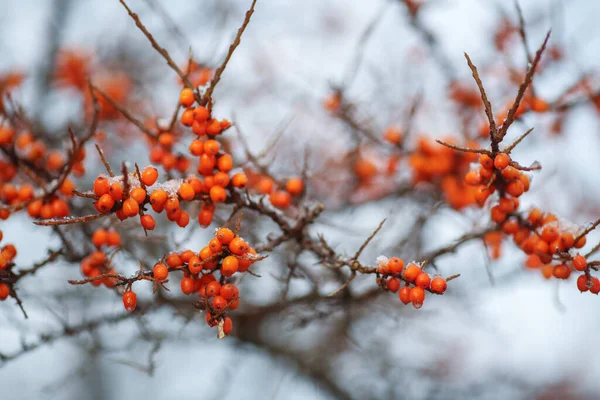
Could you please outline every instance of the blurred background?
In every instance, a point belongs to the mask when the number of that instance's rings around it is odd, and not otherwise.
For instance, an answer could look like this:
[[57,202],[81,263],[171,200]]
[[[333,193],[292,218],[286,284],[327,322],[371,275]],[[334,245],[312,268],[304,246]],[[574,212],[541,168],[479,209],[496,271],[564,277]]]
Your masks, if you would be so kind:
[[[30,319],[25,319],[12,300],[0,303],[0,353],[19,356],[0,362],[1,399],[338,399],[595,399],[600,388],[598,297],[579,293],[573,281],[546,280],[539,271],[524,268],[525,256],[508,241],[502,244],[502,257],[493,260],[482,241],[475,241],[436,261],[437,270],[445,276],[460,273],[444,296],[431,296],[420,310],[401,304],[396,295],[376,290],[373,276],[360,276],[352,282],[350,291],[334,298],[326,297],[340,286],[340,279],[286,243],[255,267],[261,278],[246,276],[240,284],[245,305],[231,314],[236,328],[234,336],[220,341],[187,299],[169,292],[165,305],[123,321],[121,297],[105,289],[69,286],[65,280],[80,278],[79,266],[62,261],[19,283],[19,290]],[[397,177],[376,184],[377,190],[357,190],[342,161],[353,140],[347,125],[327,113],[322,101],[340,86],[366,123],[382,134],[389,125],[406,123],[411,106],[419,99],[413,123],[414,134],[430,137],[462,136],[463,125],[446,91],[453,80],[475,88],[463,52],[478,65],[493,104],[512,101],[517,87],[506,80],[507,66],[523,72],[527,64],[522,43],[514,30],[503,52],[494,44],[505,20],[519,26],[514,2],[487,0],[425,0],[415,18],[404,1],[312,0],[258,0],[254,15],[215,93],[215,113],[234,122],[255,155],[285,129],[268,159],[271,170],[282,176],[299,175],[305,161],[309,167],[308,202],[323,202],[327,209],[309,231],[325,236],[338,252],[353,254],[382,219],[387,218],[385,226],[360,259],[373,266],[378,255],[401,256],[407,261],[449,244],[464,233],[487,226],[489,211],[468,208],[457,212],[430,190],[399,191],[410,174],[401,164]],[[127,102],[136,115],[170,119],[180,91],[178,79],[137,28],[117,0],[21,0],[0,2],[0,75],[19,70],[27,78],[13,95],[50,142],[65,143],[67,126],[84,127],[82,100],[71,91],[55,87],[51,78],[61,49],[70,49],[89,57],[95,83],[127,75]],[[508,132],[511,141],[531,126],[536,129],[512,155],[524,166],[538,160],[544,168],[533,175],[531,191],[522,198],[524,208],[538,206],[580,226],[599,218],[600,202],[598,111],[591,103],[569,109],[558,134],[553,133],[554,118],[544,114],[527,115]],[[592,0],[521,0],[531,52],[539,47],[548,29],[552,29],[550,44],[560,50],[562,59],[535,79],[536,93],[549,101],[586,76],[597,86],[600,2]],[[180,65],[186,64],[190,51],[196,61],[214,67],[223,59],[251,1],[241,0],[131,0],[127,3]],[[119,271],[134,273],[140,259],[150,264],[167,250],[204,247],[214,230],[182,229],[165,224],[148,238],[125,223],[117,225],[128,249],[117,256]],[[26,215],[17,215],[0,223],[4,236],[18,248],[17,265],[31,265],[61,243],[51,230],[33,225]],[[101,145],[114,166],[123,160],[148,165],[148,147],[131,125],[122,121],[106,126]],[[252,243],[262,242],[277,226],[254,215],[245,215],[241,233]],[[76,183],[86,189],[102,169],[94,150],[88,150],[85,175]],[[152,303],[151,285],[136,284],[140,301]],[[235,132],[228,135],[236,160],[245,158]],[[67,230],[74,247],[82,246],[84,228]],[[599,242],[600,235],[591,233],[586,250]],[[63,328],[68,325],[82,328],[76,334]],[[290,266],[298,266],[298,274],[289,275]],[[228,218],[227,210],[215,222]]]

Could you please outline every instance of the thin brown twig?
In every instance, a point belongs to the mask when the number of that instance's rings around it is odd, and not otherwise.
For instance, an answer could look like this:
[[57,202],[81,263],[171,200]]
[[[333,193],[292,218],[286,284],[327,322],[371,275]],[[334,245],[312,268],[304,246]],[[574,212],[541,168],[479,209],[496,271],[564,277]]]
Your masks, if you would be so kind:
[[196,99],[200,105],[207,105],[208,111],[212,110],[213,101],[212,100],[212,94],[222,75],[226,67],[234,52],[240,43],[243,34],[250,21],[251,17],[254,12],[254,8],[257,0],[253,0],[251,5],[245,15],[244,21],[238,30],[235,39],[231,44],[224,60],[218,68],[217,68],[209,86],[203,95],[201,100]]

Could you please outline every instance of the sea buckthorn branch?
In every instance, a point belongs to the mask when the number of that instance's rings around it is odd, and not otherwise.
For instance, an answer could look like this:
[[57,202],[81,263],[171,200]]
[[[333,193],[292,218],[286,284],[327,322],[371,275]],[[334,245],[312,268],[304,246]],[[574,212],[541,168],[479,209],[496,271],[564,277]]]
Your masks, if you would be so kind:
[[[191,89],[194,89],[194,87],[186,75],[181,70],[173,60],[166,49],[160,46],[154,38],[153,36],[144,25],[137,14],[132,12],[124,0],[119,0],[120,2],[127,11],[129,15],[134,21],[136,25],[142,32],[150,42],[152,46],[165,60],[171,69],[177,73],[185,86]],[[197,101],[200,102],[200,96],[196,90],[195,95]]]
[[231,44],[225,57],[225,58],[221,64],[216,70],[214,75],[207,89],[201,99],[196,98],[197,102],[202,106],[207,106],[208,110],[212,111],[213,101],[212,96],[213,92],[220,80],[221,76],[225,69],[234,52],[241,42],[241,38],[246,28],[247,27],[254,12],[255,5],[257,0],[252,0],[251,6],[246,13],[242,24],[238,30],[234,40]]
[[515,119],[515,116],[527,89],[532,82],[535,71],[550,37],[551,31],[548,31],[542,45],[536,53],[533,60],[527,69],[523,82],[520,86],[513,104],[501,126],[497,134],[496,140],[501,141],[507,133],[508,129]]

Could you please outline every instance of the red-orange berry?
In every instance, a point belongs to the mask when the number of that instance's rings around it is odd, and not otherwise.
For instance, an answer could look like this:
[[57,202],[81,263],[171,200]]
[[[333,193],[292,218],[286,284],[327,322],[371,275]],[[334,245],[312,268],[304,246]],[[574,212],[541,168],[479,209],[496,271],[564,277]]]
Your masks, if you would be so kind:
[[127,291],[123,294],[122,299],[124,306],[124,308],[129,312],[133,312],[135,309],[137,305],[137,297],[135,292],[131,291]]
[[144,169],[141,175],[141,179],[143,183],[147,186],[151,186],[157,181],[158,177],[158,170],[154,167],[151,167],[151,166]]
[[567,265],[561,264],[558,265],[554,266],[552,273],[555,278],[560,279],[568,279],[571,273],[570,269]]
[[167,266],[159,263],[155,265],[153,270],[154,278],[160,281],[167,279],[169,271]]
[[96,209],[101,213],[106,213],[110,211],[114,205],[115,202],[112,197],[108,194],[102,194],[96,203]]
[[183,294],[188,295],[194,292],[195,290],[195,282],[193,278],[189,277],[186,277],[181,280],[180,285],[181,290]]
[[95,194],[99,196],[101,196],[109,193],[110,185],[109,181],[106,177],[100,176],[94,181],[93,188]]
[[395,257],[391,257],[393,258],[390,258],[387,265],[390,273],[399,275],[400,274],[401,274],[404,267],[404,262],[402,259]]
[[406,305],[406,304],[410,303],[410,295],[411,291],[410,287],[406,286],[404,286],[399,292],[399,297],[400,301]]
[[227,300],[221,296],[217,294],[213,299],[211,304],[212,308],[218,311],[224,310],[227,306]]
[[222,286],[219,294],[223,297],[228,301],[230,301],[239,297],[239,291],[237,287],[233,284],[229,283]]
[[218,282],[214,281],[207,284],[205,291],[205,297],[210,298],[216,296],[220,294],[221,286],[222,285]]
[[400,286],[400,282],[397,278],[393,277],[390,277],[387,282],[387,287],[391,292],[395,293],[399,290]]
[[233,326],[232,321],[229,317],[225,317],[224,320],[222,330],[223,328],[223,332],[225,335],[229,335],[231,333]]
[[183,261],[180,256],[176,253],[172,253],[167,256],[166,261],[166,262],[168,266],[173,268],[178,267],[183,265]]
[[247,185],[248,181],[248,180],[247,176],[243,173],[237,173],[231,178],[231,182],[233,186],[239,188],[243,188]]
[[419,287],[425,289],[429,288],[431,280],[428,274],[424,272],[421,272],[417,277],[415,280],[415,284]]
[[248,245],[244,240],[239,237],[234,237],[236,238],[232,239],[228,245],[229,250],[234,254],[240,256],[244,254],[249,250],[249,246]]
[[144,229],[149,230],[154,230],[156,225],[156,223],[154,219],[151,215],[147,214],[140,216],[140,222]]
[[506,168],[510,164],[511,160],[509,156],[505,153],[500,153],[498,154],[497,154],[494,160],[494,167],[500,170],[502,170]]
[[304,189],[304,185],[303,181],[299,178],[292,178],[287,181],[286,186],[286,190],[292,195],[297,195],[301,194]]
[[291,196],[289,192],[281,190],[276,190],[270,194],[269,199],[273,206],[279,208],[284,209],[290,206],[291,202]]
[[189,88],[184,88],[180,93],[179,101],[182,106],[187,108],[194,104],[195,101],[194,94],[193,90]]
[[237,258],[233,256],[228,256],[223,259],[221,267],[221,274],[225,276],[232,276],[238,269],[239,263]]
[[137,201],[132,198],[131,198],[124,200],[122,207],[123,212],[127,217],[131,217],[138,214],[139,212],[139,205]]
[[589,290],[588,283],[592,284],[591,280],[588,280],[588,277],[584,274],[582,275],[580,275],[577,280],[577,287],[580,292],[584,292]]
[[92,238],[92,242],[95,247],[99,248],[107,243],[107,231],[103,229],[98,229],[93,233]]
[[431,289],[433,292],[441,294],[445,292],[447,288],[447,283],[445,279],[441,277],[435,277],[431,282]]
[[227,228],[219,228],[216,233],[216,237],[219,241],[221,244],[226,245],[230,243],[234,238],[235,237],[234,232]]
[[422,272],[420,267],[414,264],[409,264],[404,271],[404,278],[409,282],[414,282],[421,272]]
[[416,286],[417,287],[413,287],[410,291],[410,300],[412,304],[415,309],[420,309],[422,306],[425,297],[425,293],[422,287]]
[[579,254],[572,259],[572,261],[573,265],[576,270],[581,271],[585,270],[587,267],[587,261],[585,257]]
[[0,301],[3,301],[7,299],[10,293],[10,288],[8,285],[4,283],[0,283]]

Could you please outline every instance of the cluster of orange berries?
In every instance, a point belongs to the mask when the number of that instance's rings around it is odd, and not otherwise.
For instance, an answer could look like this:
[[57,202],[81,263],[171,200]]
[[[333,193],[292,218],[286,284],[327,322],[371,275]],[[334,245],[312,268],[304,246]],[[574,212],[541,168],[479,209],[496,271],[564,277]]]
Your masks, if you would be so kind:
[[[210,68],[199,63],[195,61],[190,61],[192,62],[186,64],[182,69],[194,87],[203,86],[207,84],[212,78],[215,72]],[[179,83],[182,84],[181,79],[179,79]]]
[[[15,246],[11,244],[5,244],[0,250],[0,271],[11,267],[13,261],[16,256],[17,252]],[[9,296],[10,292],[10,286],[7,284],[2,282],[0,285],[0,301],[4,300]],[[0,242],[2,241],[4,232],[0,231]]]
[[261,195],[265,195],[269,196],[269,200],[274,207],[281,209],[288,208],[292,203],[293,197],[301,195],[304,191],[304,183],[300,177],[292,177],[286,180],[284,185],[281,185],[269,176],[263,174],[255,173],[249,170],[248,173],[248,186]]
[[185,88],[180,92],[180,103],[185,109],[181,115],[180,119],[183,126],[191,127],[193,132],[199,136],[207,135],[210,136],[215,136],[220,134],[231,126],[231,124],[228,120],[224,119],[220,121],[211,117],[209,109],[203,106],[193,107],[195,100],[193,89]]
[[[106,274],[116,274],[116,271],[110,266],[111,262],[104,251],[99,250],[104,247],[108,252],[112,248],[118,248],[121,244],[121,238],[119,233],[113,230],[97,229],[92,236],[92,242],[97,249],[100,249],[93,252],[82,260],[80,265],[82,274],[88,278],[94,278]],[[102,284],[109,288],[115,287],[116,282],[115,278],[107,277],[108,278],[92,280],[91,284],[98,287]]]
[[[240,237],[228,228],[219,228],[208,244],[197,253],[190,250],[171,253],[153,267],[153,278],[158,282],[163,282],[167,280],[171,271],[183,271],[184,276],[180,283],[181,292],[186,295],[198,293],[201,299],[201,307],[207,311],[206,320],[210,326],[215,326],[223,321],[223,330],[225,334],[230,333],[232,326],[231,320],[223,314],[228,310],[235,310],[239,305],[239,290],[235,284],[226,281],[236,273],[245,273],[251,265],[259,259],[255,250]],[[124,309],[131,312],[135,309],[137,302],[135,293],[128,289],[123,296]],[[220,273],[220,280],[215,279],[215,272]]]
[[[57,150],[48,151],[45,144],[42,141],[35,139],[31,133],[26,131],[16,134],[11,127],[0,127],[0,146],[9,146],[14,145],[15,150],[19,156],[37,166],[45,168],[49,172],[54,173],[59,172],[66,162],[65,154]],[[83,148],[74,155],[74,162],[72,170],[75,176],[81,176],[86,172],[82,161],[85,157],[85,151]]]
[[499,224],[503,223],[509,215],[517,209],[519,204],[518,198],[530,189],[530,182],[529,177],[511,165],[511,159],[509,155],[505,153],[499,153],[493,158],[486,154],[481,154],[479,158],[479,168],[470,170],[465,176],[465,182],[469,185],[476,187],[475,198],[476,203],[481,207],[483,207],[488,197],[498,189],[501,194],[499,201],[491,210],[491,217],[493,221]]
[[[476,160],[477,155],[469,152],[459,152],[441,145],[430,139],[421,136],[418,140],[416,149],[409,155],[409,164],[413,173],[413,185],[423,181],[439,185],[449,205],[455,209],[459,210],[474,203],[475,190],[464,183],[463,178],[464,174],[469,168],[470,163]],[[447,138],[444,142],[455,145],[455,140],[451,138]],[[466,147],[473,148],[478,148],[477,143],[473,142]]]
[[169,171],[174,169],[182,173],[184,173],[188,171],[191,165],[191,160],[183,154],[176,154],[173,152],[173,148],[176,143],[176,138],[174,134],[170,132],[161,132],[156,140],[151,142],[152,148],[149,154],[149,158],[152,163],[162,165],[165,170]]
[[[428,273],[422,271],[422,267],[414,263],[410,263],[404,268],[405,264],[402,259],[395,257],[389,258],[381,256],[377,260],[377,273],[383,276],[378,279],[378,284],[388,290],[394,293],[398,292],[400,301],[406,304],[411,303],[417,310],[422,307],[425,297],[425,291],[437,294],[443,294],[447,288],[447,282],[443,277],[437,276],[432,278]],[[401,288],[401,281],[405,281],[405,286]]]

